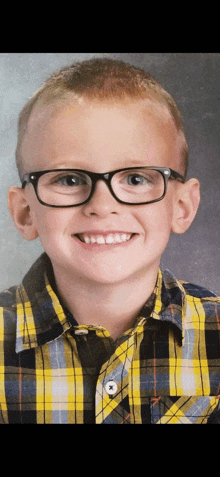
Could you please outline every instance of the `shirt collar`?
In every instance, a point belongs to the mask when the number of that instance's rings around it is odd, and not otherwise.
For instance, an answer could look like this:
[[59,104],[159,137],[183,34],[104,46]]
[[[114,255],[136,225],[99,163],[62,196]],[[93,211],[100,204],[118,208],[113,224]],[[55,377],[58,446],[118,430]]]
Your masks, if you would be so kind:
[[181,282],[180,283],[168,269],[163,272],[159,268],[156,285],[152,294],[143,307],[140,312],[138,320],[146,318],[150,317],[157,321],[158,327],[160,322],[168,322],[173,329],[177,333],[177,337],[181,343],[184,336],[183,323],[182,316],[186,308],[186,294]]
[[17,352],[40,346],[55,339],[73,326],[77,324],[72,315],[64,310],[54,290],[51,285],[53,281],[53,269],[49,258],[44,252],[34,264],[24,278],[16,293],[17,311],[16,351]]
[[185,306],[185,301],[186,295],[183,287],[180,283],[169,270],[165,270],[163,273],[159,269],[158,277],[155,289],[156,298],[155,303],[154,309],[152,315],[153,318],[171,322],[176,326],[182,331],[182,317],[183,309]]
[[[54,278],[52,266],[49,258],[44,252],[31,268],[24,278],[16,293],[17,311],[17,320],[16,353],[42,345],[57,338],[77,323],[72,315],[66,310],[62,306],[54,289]],[[157,281],[153,294],[150,299],[154,299],[153,311],[151,311],[151,317],[157,320],[168,321],[173,324],[176,328],[182,332],[182,310],[184,302],[185,294],[183,287],[168,270],[162,273],[159,269]],[[149,317],[149,301],[147,301],[140,313],[139,317]]]

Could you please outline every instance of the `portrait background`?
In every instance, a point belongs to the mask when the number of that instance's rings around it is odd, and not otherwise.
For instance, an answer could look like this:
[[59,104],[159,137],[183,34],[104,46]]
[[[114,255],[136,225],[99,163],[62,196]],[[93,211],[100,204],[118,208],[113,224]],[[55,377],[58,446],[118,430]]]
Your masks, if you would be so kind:
[[15,165],[15,153],[17,138],[17,120],[20,111],[30,97],[53,72],[74,62],[95,57],[103,57],[119,59],[145,69],[153,75],[175,99],[182,115],[187,140],[189,147],[189,168],[187,178],[197,177],[201,184],[201,202],[196,218],[187,232],[182,235],[171,234],[170,242],[162,258],[162,268],[167,268],[173,272],[176,277],[205,287],[220,295],[220,147],[220,53],[0,53],[0,64],[1,118],[0,126],[1,144],[0,167],[0,251],[1,255],[0,266],[0,291],[8,287],[19,283],[32,264],[43,251],[39,239],[31,242],[25,241],[15,229],[7,207],[7,190],[12,185],[20,185]]

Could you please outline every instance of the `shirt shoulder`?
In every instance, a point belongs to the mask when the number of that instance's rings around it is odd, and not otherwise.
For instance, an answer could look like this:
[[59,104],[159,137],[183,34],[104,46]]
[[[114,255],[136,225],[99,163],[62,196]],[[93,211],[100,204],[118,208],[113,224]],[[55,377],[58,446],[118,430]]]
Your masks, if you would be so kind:
[[219,323],[220,309],[220,296],[216,295],[211,291],[201,286],[186,282],[180,281],[181,284],[185,292],[186,296],[190,302],[195,304],[200,302],[207,316],[207,318],[214,315]]
[[188,326],[204,329],[212,328],[215,333],[219,334],[220,324],[220,297],[208,289],[199,285],[179,279],[176,279],[172,273],[168,269],[163,272],[165,293],[163,290],[162,297],[166,293],[168,296],[169,300],[166,300],[167,306],[165,310],[165,319],[168,320],[168,319],[176,324],[183,330]]
[[218,371],[220,364],[219,358],[220,354],[220,296],[215,295],[213,292],[205,288],[191,283],[181,282],[185,292],[186,302],[186,307],[183,306],[183,328],[194,328],[194,332],[198,331],[198,337],[201,346],[201,337],[203,336],[204,341],[206,344],[206,353],[208,359],[218,359]]
[[211,291],[202,286],[181,280],[179,280],[179,282],[183,287],[185,291],[186,295],[188,295],[196,298],[200,298],[202,300],[211,298],[212,300],[210,301],[215,301],[220,303],[220,296],[218,296]]
[[13,286],[1,292],[0,293],[0,306],[1,308],[8,307],[14,307],[16,303],[16,294],[17,286]]
[[16,308],[16,294],[17,286],[13,286],[5,290],[0,293],[0,337],[1,335],[0,341],[4,341],[8,339],[15,339],[16,331],[16,319],[17,315]]

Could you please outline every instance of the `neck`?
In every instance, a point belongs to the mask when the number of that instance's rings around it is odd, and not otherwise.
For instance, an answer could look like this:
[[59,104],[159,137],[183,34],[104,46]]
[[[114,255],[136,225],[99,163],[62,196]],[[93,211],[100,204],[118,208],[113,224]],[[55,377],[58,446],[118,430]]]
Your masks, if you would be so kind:
[[136,278],[130,278],[120,283],[108,284],[96,283],[85,280],[80,277],[74,277],[62,274],[54,269],[55,278],[59,297],[62,302],[74,316],[78,324],[89,324],[101,326],[107,329],[113,339],[116,339],[131,327],[134,323],[141,309],[154,290],[158,272],[158,268],[140,277]]

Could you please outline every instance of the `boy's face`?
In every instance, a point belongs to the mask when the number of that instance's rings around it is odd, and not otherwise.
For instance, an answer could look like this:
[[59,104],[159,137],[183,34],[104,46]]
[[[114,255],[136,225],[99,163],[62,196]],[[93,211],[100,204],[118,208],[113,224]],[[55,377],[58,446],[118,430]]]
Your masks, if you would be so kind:
[[[98,283],[112,284],[158,270],[161,255],[166,247],[172,227],[175,204],[176,191],[183,184],[169,180],[166,197],[159,202],[145,205],[131,206],[117,202],[112,195],[103,181],[97,181],[95,193],[89,203],[76,207],[63,209],[47,207],[38,202],[32,185],[28,185],[23,192],[28,200],[33,226],[53,264],[55,275],[63,274],[70,277],[81,278]],[[88,101],[84,99],[78,104],[73,104],[55,111],[48,108],[44,111],[40,110],[31,117],[22,147],[25,172],[59,168],[76,168],[101,173],[133,166],[159,166],[170,167],[181,173],[177,134],[173,123],[167,113],[163,112],[155,105],[144,107],[143,102],[126,100],[111,102]],[[85,245],[74,235],[94,232],[99,235],[103,233],[116,231],[136,235],[128,241],[116,244]]]

